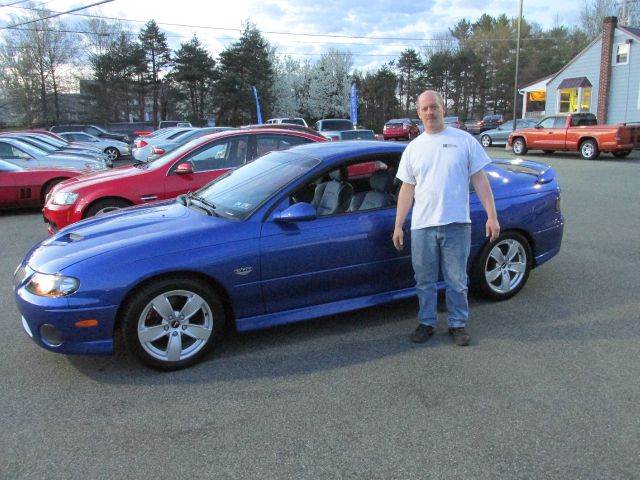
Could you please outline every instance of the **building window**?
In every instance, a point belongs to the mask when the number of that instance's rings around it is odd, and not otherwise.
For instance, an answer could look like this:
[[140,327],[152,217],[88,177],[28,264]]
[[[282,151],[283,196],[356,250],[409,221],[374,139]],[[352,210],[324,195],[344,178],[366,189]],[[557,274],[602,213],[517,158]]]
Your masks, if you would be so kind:
[[566,113],[589,112],[591,104],[591,87],[583,87],[579,88],[564,88],[559,90],[558,113]]
[[622,43],[617,45],[615,65],[623,65],[628,63],[629,52],[630,48],[630,43]]

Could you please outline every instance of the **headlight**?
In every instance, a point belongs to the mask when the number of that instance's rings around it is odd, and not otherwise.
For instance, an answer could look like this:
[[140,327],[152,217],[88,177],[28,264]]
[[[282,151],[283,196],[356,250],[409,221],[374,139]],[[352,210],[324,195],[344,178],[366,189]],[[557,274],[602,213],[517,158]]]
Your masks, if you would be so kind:
[[52,203],[56,205],[72,205],[76,201],[78,197],[78,193],[68,192],[57,192],[53,197]]
[[77,291],[79,287],[79,280],[72,277],[68,277],[57,274],[47,274],[36,272],[28,281],[25,288],[30,292],[35,295],[46,297],[60,297],[69,295]]

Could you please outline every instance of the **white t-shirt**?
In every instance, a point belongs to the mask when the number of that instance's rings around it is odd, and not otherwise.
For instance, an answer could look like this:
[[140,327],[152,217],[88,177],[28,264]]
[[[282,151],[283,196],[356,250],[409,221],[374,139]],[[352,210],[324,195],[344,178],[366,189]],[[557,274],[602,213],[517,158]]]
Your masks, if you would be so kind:
[[408,144],[402,156],[396,177],[403,182],[415,185],[415,202],[413,208],[411,230],[428,227],[444,225],[456,222],[463,223],[470,223],[469,192],[469,178],[491,162],[483,148],[475,138],[466,132],[456,128],[447,127],[442,131],[435,134],[424,132]]

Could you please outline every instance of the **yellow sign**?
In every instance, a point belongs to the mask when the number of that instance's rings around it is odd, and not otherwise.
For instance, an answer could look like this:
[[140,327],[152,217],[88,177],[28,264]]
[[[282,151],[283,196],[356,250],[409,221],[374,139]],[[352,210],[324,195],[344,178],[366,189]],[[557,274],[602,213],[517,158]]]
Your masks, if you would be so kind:
[[546,92],[544,91],[532,91],[534,92],[529,92],[529,100],[532,101],[545,101],[546,99]]

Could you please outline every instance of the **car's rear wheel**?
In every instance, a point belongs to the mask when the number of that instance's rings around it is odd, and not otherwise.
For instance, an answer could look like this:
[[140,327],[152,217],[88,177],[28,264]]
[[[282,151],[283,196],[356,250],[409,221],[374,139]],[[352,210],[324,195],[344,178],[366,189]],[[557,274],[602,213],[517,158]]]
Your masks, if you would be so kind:
[[615,158],[623,158],[627,156],[631,153],[631,150],[625,150],[621,151],[618,151],[612,152]]
[[109,199],[100,200],[90,206],[86,211],[83,218],[87,218],[95,216],[99,216],[124,208],[131,206],[128,202],[115,198]]
[[544,153],[548,155],[550,155],[554,153],[556,151],[554,150],[543,150],[543,154]]
[[512,146],[512,150],[514,154],[519,155],[523,155],[527,153],[528,149],[527,150],[526,144],[523,138],[519,137],[513,140]]
[[135,293],[125,306],[122,315],[121,331],[127,350],[147,365],[157,368],[167,370],[179,369],[195,364],[217,343],[225,324],[225,312],[222,302],[214,289],[200,280],[187,277],[168,277],[156,281],[144,287]]
[[594,160],[598,158],[600,154],[598,146],[595,140],[589,139],[582,142],[580,146],[580,152],[583,159],[588,160]]
[[472,270],[472,288],[482,296],[494,300],[505,300],[514,296],[523,288],[528,278],[532,264],[532,250],[526,238],[517,232],[505,232],[499,236],[496,241],[488,243],[482,250],[474,263]]
[[482,135],[481,139],[481,143],[483,147],[490,147],[492,143],[492,140],[490,136],[488,135]]
[[118,159],[120,155],[119,151],[117,148],[113,147],[107,147],[104,151],[110,161],[114,161]]

